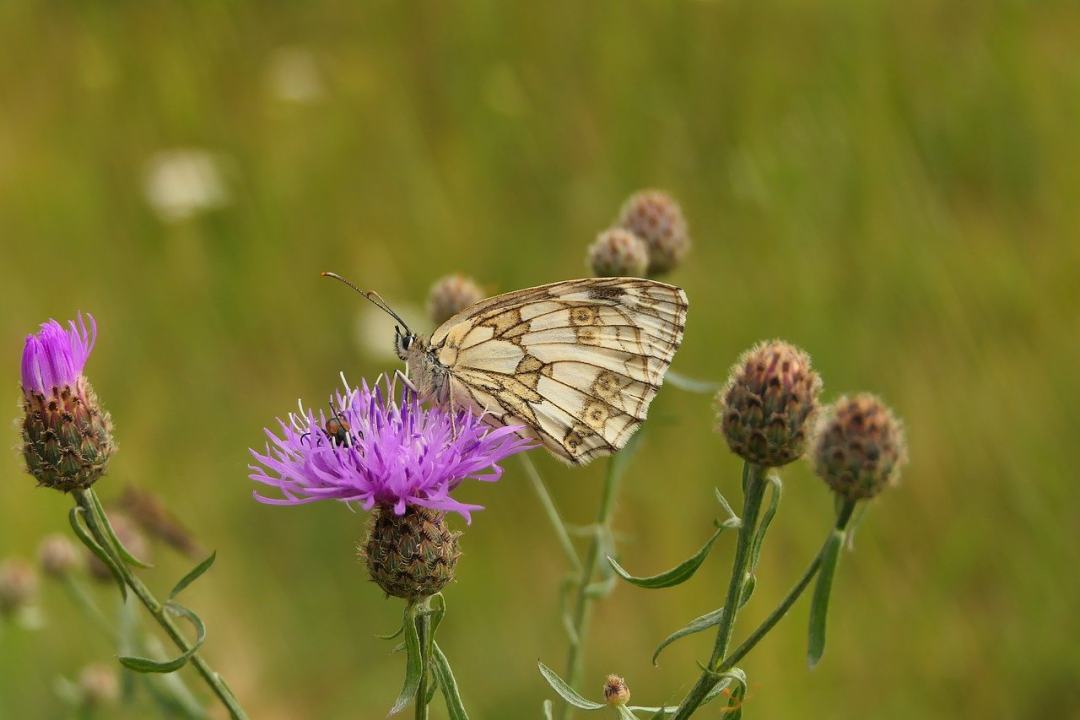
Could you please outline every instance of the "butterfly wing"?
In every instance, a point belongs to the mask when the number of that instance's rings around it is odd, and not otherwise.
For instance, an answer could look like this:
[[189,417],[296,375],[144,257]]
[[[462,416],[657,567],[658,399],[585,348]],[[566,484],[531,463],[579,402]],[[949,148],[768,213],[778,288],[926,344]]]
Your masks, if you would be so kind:
[[472,305],[437,328],[430,341],[440,363],[448,369],[451,403],[481,411],[494,424],[521,424],[558,457],[577,465],[622,448],[643,421],[683,336],[687,305],[686,293],[674,286],[640,278],[593,278],[560,282],[496,296]]

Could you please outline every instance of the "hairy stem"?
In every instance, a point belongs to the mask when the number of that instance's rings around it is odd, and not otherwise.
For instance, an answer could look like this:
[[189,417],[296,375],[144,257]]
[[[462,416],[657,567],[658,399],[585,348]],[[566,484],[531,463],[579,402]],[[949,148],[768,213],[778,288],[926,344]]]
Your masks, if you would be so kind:
[[[579,684],[584,658],[584,642],[588,629],[592,599],[589,593],[589,587],[607,541],[610,536],[610,521],[616,495],[619,474],[614,457],[610,458],[602,492],[601,502],[596,521],[596,530],[587,552],[576,587],[576,594],[571,624],[575,635],[570,640],[565,677],[570,687],[575,687]],[[571,705],[563,703],[560,713],[561,720],[568,720],[572,714]]]
[[[192,645],[167,613],[164,606],[118,555],[107,535],[99,525],[95,511],[96,498],[92,499],[94,490],[89,489],[73,492],[77,503],[84,512],[88,528],[96,540],[114,559],[124,582],[136,595],[150,614],[179,648],[186,653],[191,649]],[[247,720],[247,715],[220,675],[196,652],[191,656],[190,661],[207,684],[228,710],[232,720]]]
[[699,679],[680,705],[673,720],[684,720],[693,714],[717,682],[716,674],[729,645],[740,603],[743,589],[748,578],[749,566],[758,518],[766,486],[765,467],[745,462],[743,472],[744,500],[743,511],[726,599],[719,624],[712,654]]

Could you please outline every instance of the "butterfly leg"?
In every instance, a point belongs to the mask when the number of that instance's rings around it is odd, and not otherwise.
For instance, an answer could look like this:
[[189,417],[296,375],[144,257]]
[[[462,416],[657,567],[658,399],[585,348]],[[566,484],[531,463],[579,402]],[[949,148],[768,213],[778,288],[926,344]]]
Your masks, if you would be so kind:
[[393,380],[395,381],[399,380],[408,388],[415,393],[419,394],[418,389],[415,385],[400,368],[394,370]]

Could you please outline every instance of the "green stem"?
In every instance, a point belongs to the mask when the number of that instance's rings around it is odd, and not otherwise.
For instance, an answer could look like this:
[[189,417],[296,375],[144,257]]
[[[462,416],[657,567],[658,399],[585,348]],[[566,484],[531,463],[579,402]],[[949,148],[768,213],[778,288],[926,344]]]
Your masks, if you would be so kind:
[[[124,583],[132,590],[155,620],[183,652],[189,652],[192,645],[165,611],[165,607],[119,557],[106,534],[99,525],[94,508],[96,499],[92,489],[77,490],[73,493],[79,506],[83,510],[89,530],[100,545],[115,558]],[[199,653],[194,653],[190,660],[207,684],[228,710],[233,720],[248,720],[248,717],[219,674],[212,669]]]
[[[600,506],[597,517],[595,534],[588,548],[585,561],[581,568],[576,590],[575,604],[571,623],[574,635],[570,640],[565,677],[567,682],[572,688],[579,684],[583,661],[584,650],[583,646],[590,618],[591,602],[589,587],[601,556],[605,541],[610,535],[610,521],[616,495],[619,474],[617,470],[615,459],[610,458],[605,478]],[[561,708],[560,715],[561,720],[568,720],[572,714],[572,706],[564,703]]]
[[[774,611],[733,651],[721,663],[718,672],[725,672],[733,667],[782,619],[805,590],[816,575],[820,567],[825,547],[828,543],[828,539],[806,570],[804,574],[783,599]],[[836,531],[845,532],[856,503],[847,500],[840,510],[834,527]],[[830,530],[830,538],[834,530]]]
[[120,636],[109,621],[78,580],[69,573],[65,573],[59,580],[71,599],[93,623],[114,644],[118,644]]
[[544,483],[535,466],[525,453],[519,456],[535,490],[559,540],[560,546],[570,563],[572,570],[577,571],[581,570],[581,561],[574,547],[566,527]]
[[428,679],[431,662],[431,648],[432,642],[430,616],[428,612],[428,598],[419,602],[418,612],[416,616],[417,629],[420,642],[421,654],[421,674],[414,704],[415,708],[415,720],[428,720],[429,715],[427,698],[428,692]]
[[758,518],[766,486],[764,467],[746,462],[743,471],[744,501],[742,517],[727,595],[721,616],[712,654],[697,682],[680,705],[673,720],[686,720],[700,706],[717,681],[716,674],[730,642],[743,591],[749,572],[749,565]]

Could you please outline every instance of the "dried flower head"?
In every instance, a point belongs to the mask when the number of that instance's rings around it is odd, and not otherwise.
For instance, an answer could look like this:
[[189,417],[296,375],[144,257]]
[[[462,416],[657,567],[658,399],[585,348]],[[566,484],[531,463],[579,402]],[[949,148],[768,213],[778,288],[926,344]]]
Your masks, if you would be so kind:
[[444,513],[421,507],[406,507],[405,513],[399,516],[387,507],[376,507],[371,517],[366,541],[360,546],[360,555],[366,562],[371,579],[388,595],[414,601],[437,593],[452,581],[460,552],[458,544],[460,533],[449,531]]
[[22,424],[23,452],[28,471],[44,486],[67,492],[90,487],[103,473],[114,450],[110,417],[101,407],[83,370],[96,338],[96,325],[93,317],[88,315],[90,325],[89,330],[80,314],[77,325],[73,320],[66,329],[54,320],[42,324],[38,333],[27,336],[22,357],[21,376],[24,416]]
[[429,292],[427,300],[427,311],[430,319],[437,327],[454,315],[484,298],[483,292],[473,280],[463,275],[455,274],[442,277],[433,284]]
[[99,664],[92,664],[83,668],[79,675],[78,684],[84,704],[89,707],[97,707],[115,702],[119,697],[119,681],[116,671],[110,666]]
[[[146,537],[140,530],[138,525],[126,514],[120,511],[111,511],[109,515],[109,521],[117,537],[128,551],[137,558],[144,561],[149,561],[151,556],[151,549]],[[113,578],[110,570],[98,557],[87,550],[85,554],[89,574],[96,580],[103,582],[112,582]]]
[[869,393],[862,393],[851,397],[843,396],[832,405],[818,427],[811,458],[816,472],[842,498],[853,501],[872,498],[886,488],[898,482],[900,469],[907,461],[906,445],[902,424],[879,398]]
[[609,674],[606,679],[603,688],[603,692],[606,703],[610,705],[624,705],[630,700],[630,692],[625,680],[621,677],[613,674]]
[[[402,517],[410,506],[445,512],[459,512],[468,522],[471,511],[481,507],[458,502],[450,494],[466,478],[495,482],[501,475],[500,460],[534,446],[532,441],[518,437],[519,426],[493,428],[468,410],[452,414],[441,407],[426,409],[408,389],[398,394],[389,380],[383,386],[348,388],[331,399],[331,413],[305,410],[278,421],[280,435],[267,428],[268,443],[264,452],[250,451],[258,464],[249,466],[252,480],[277,489],[284,497],[274,498],[254,493],[257,500],[269,504],[292,505],[322,500],[358,501],[365,509],[381,506]],[[343,425],[345,433],[327,431],[332,420]]]
[[653,276],[665,274],[679,265],[690,249],[690,240],[686,222],[681,209],[676,201],[666,193],[656,190],[646,190],[633,194],[622,207],[617,224],[633,233],[646,242],[649,255],[648,275]]
[[125,513],[149,536],[164,543],[179,552],[191,558],[203,557],[205,553],[192,534],[168,509],[159,497],[148,491],[132,485],[126,485],[116,506]]
[[621,228],[610,228],[600,233],[595,241],[588,249],[587,264],[593,275],[599,277],[643,277],[647,271],[649,260],[649,250],[644,240],[628,230]]
[[61,534],[50,534],[43,539],[38,548],[38,554],[39,562],[44,573],[49,576],[59,578],[79,569],[82,564],[81,555],[73,543],[65,536]]
[[796,459],[804,453],[810,422],[817,410],[821,382],[817,373],[812,370],[809,355],[787,342],[775,340],[759,344],[743,355],[732,369],[726,387],[718,393],[718,424],[732,451],[749,462],[768,467],[779,467]]
[[36,594],[38,586],[38,580],[32,566],[24,561],[16,558],[10,558],[0,563],[0,617],[8,617],[29,603]]

